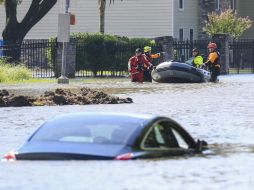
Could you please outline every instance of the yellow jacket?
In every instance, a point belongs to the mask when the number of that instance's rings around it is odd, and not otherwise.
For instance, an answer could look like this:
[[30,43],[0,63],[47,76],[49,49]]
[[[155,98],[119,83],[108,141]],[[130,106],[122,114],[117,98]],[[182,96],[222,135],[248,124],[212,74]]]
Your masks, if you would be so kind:
[[199,55],[195,57],[194,58],[193,63],[195,67],[200,68],[203,64],[203,57]]

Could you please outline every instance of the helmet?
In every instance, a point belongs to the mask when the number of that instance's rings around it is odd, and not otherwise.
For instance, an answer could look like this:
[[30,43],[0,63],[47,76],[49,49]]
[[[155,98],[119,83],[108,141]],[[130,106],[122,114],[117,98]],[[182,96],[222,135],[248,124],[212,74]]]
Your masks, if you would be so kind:
[[135,53],[142,53],[142,52],[141,48],[137,48],[135,51]]
[[216,43],[209,43],[207,48],[210,48],[217,49],[217,47]]
[[152,48],[150,46],[146,46],[145,45],[144,50],[145,53],[151,51]]
[[195,48],[191,51],[194,52],[198,52],[199,54],[199,49],[197,48]]

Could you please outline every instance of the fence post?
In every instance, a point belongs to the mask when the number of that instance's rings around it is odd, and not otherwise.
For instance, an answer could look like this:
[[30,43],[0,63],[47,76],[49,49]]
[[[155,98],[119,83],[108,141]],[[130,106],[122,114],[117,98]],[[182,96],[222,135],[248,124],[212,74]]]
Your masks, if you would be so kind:
[[1,38],[0,40],[0,57],[3,57],[4,55],[3,51],[4,52],[3,50],[4,42]]
[[253,73],[254,75],[254,60],[253,62],[254,58],[254,39],[252,39],[251,48],[252,49],[251,54],[252,54],[251,58],[252,62],[251,67],[251,73]]
[[173,58],[173,37],[171,36],[161,36],[163,37],[159,37],[155,38],[156,44],[161,46],[162,47],[162,51],[165,52],[163,59],[165,61],[172,60]]
[[[66,65],[66,72],[65,70],[66,77],[71,78],[75,78],[76,64],[76,44],[71,42],[67,42],[66,45]],[[57,54],[57,58],[56,69],[55,74],[57,78],[61,76],[61,72],[62,58],[62,52],[63,48],[62,47],[62,43],[58,43]]]
[[228,34],[215,34],[212,38],[213,42],[215,42],[216,43],[218,47],[218,51],[219,51],[221,55],[220,56],[221,70],[221,74],[229,74],[229,42],[230,38]]

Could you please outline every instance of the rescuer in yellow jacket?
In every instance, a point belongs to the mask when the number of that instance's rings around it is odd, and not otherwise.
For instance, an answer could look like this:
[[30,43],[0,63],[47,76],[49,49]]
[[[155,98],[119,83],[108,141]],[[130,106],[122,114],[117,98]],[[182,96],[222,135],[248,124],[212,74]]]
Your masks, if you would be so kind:
[[193,59],[194,57],[192,64],[194,66],[197,68],[200,68],[203,64],[203,58],[200,54],[199,56],[199,50],[196,48],[195,47],[192,51]]
[[[144,54],[147,60],[151,63],[152,63],[152,60],[160,57],[161,55],[161,53],[152,54],[151,52],[152,48],[149,46],[145,46],[144,49]],[[151,71],[154,67],[155,69],[154,65],[153,67],[151,67],[145,70],[144,73],[144,81],[148,82],[152,82]]]

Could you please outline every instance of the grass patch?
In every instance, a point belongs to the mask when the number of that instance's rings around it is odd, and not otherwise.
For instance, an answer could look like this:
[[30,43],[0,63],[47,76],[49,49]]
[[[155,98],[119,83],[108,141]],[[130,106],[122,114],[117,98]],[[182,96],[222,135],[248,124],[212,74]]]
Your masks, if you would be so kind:
[[85,84],[86,83],[109,83],[113,82],[111,83],[122,82],[129,81],[131,80],[127,77],[82,77],[79,78],[71,79],[70,80],[71,83],[77,83],[75,82],[79,83],[81,82]]
[[20,65],[18,65],[8,64],[5,59],[0,59],[0,83],[7,82],[17,82],[31,79],[32,77],[32,72],[24,66]]
[[253,73],[253,69],[249,68],[244,69],[230,68],[229,70],[229,74],[249,74]]
[[47,78],[31,78],[26,80],[12,81],[7,81],[2,83],[9,84],[17,84],[21,83],[24,84],[28,83],[26,84],[33,83],[57,83],[57,79],[53,78],[55,79]]
[[[129,72],[125,71],[97,71],[96,74],[97,77],[120,77],[118,76],[122,77],[125,77],[129,75]],[[95,77],[93,72],[89,70],[80,70],[76,72],[75,76],[78,77],[86,76]]]

